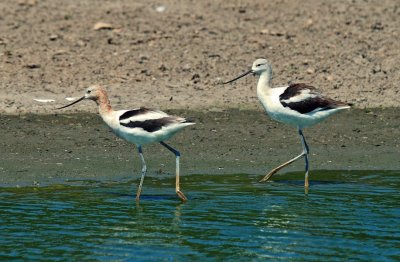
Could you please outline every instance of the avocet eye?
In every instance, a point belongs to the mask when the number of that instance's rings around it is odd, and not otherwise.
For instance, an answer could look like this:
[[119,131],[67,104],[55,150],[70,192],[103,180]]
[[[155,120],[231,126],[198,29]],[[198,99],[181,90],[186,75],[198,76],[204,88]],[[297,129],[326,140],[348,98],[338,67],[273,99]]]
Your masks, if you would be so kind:
[[257,64],[256,66],[258,67],[262,65],[263,64]]
[[87,93],[90,94],[91,92],[91,90],[88,90]]

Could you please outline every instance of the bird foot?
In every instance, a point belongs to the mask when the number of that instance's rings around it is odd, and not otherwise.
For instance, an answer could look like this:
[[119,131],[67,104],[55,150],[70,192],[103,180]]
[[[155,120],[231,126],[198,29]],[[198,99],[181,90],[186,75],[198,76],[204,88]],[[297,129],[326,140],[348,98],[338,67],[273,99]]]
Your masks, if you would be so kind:
[[179,190],[177,191],[176,192],[180,199],[184,202],[188,201],[187,200],[186,196]]
[[270,171],[267,175],[260,180],[259,179],[259,183],[265,182],[269,180],[272,176],[273,175],[280,169],[276,170],[278,169],[273,169],[275,170]]
[[308,180],[309,179],[305,180],[305,189],[307,189],[308,191],[309,187],[309,183]]

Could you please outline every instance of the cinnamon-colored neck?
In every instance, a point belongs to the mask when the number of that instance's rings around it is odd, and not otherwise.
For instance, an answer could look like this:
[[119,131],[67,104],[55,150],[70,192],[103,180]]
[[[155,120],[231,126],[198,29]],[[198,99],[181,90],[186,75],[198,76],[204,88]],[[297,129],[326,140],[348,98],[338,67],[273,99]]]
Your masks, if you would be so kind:
[[97,105],[99,106],[99,110],[100,114],[107,113],[111,111],[112,109],[111,105],[106,92],[105,90],[100,90],[99,96],[97,100],[96,101]]

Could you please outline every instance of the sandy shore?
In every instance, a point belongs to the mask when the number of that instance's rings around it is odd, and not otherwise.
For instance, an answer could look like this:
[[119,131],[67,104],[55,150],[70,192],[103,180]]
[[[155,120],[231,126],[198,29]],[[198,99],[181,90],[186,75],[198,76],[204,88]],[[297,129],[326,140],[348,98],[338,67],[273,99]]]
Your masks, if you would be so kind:
[[[235,85],[222,87],[217,83],[229,79],[247,69],[255,58],[266,57],[273,63],[275,77],[274,83],[280,86],[294,80],[311,83],[333,98],[353,103],[359,108],[372,107],[399,107],[400,59],[399,25],[400,7],[397,1],[384,0],[380,1],[264,1],[260,0],[244,1],[179,1],[175,0],[157,1],[133,1],[129,0],[107,1],[86,0],[80,1],[19,0],[0,2],[0,113],[12,114],[29,113],[53,113],[53,108],[66,102],[65,98],[80,96],[84,88],[93,84],[103,84],[110,90],[113,104],[119,108],[145,106],[167,109],[188,109],[193,110],[234,108],[249,109],[259,109],[255,92],[255,80],[249,77]],[[93,106],[88,104],[71,110],[94,112]],[[97,30],[93,27],[99,22],[108,23]],[[48,103],[39,102],[33,99],[43,99],[53,101]]]
[[[170,142],[182,151],[182,169],[184,174],[205,173],[248,173],[261,175],[267,170],[295,155],[301,150],[295,130],[270,120],[262,111],[256,96],[256,79],[249,77],[233,85],[221,86],[221,81],[229,79],[248,69],[255,58],[267,57],[273,65],[275,85],[282,85],[292,82],[307,82],[317,87],[330,97],[354,104],[353,109],[333,117],[324,123],[305,132],[312,150],[311,169],[366,169],[370,170],[399,169],[399,131],[400,121],[397,108],[400,104],[400,46],[399,37],[400,5],[395,1],[385,0],[379,1],[277,1],[224,1],[220,0],[188,1],[169,0],[161,1],[128,0],[108,1],[87,0],[83,1],[18,0],[0,2],[0,117],[1,126],[0,184],[14,186],[66,182],[76,179],[108,180],[137,177],[139,164],[135,149],[130,145],[114,137],[95,114],[96,108],[93,103],[87,102],[68,109],[69,115],[56,115],[55,107],[67,104],[66,97],[81,97],[85,88],[93,84],[102,84],[109,90],[111,102],[116,109],[128,109],[143,106],[165,110],[193,118],[198,122]],[[156,144],[145,148],[150,175],[173,172],[173,156]],[[304,165],[300,161],[284,171],[302,170]]]
[[[115,137],[102,122],[99,116],[92,114],[53,115],[0,116],[1,129],[0,174],[0,186],[7,186],[64,183],[73,183],[73,180],[119,181],[123,179],[139,179],[140,163],[135,147]],[[191,117],[197,122],[168,142],[181,151],[182,174],[186,175],[191,174],[255,174],[262,177],[265,172],[299,153],[301,149],[300,140],[295,130],[282,124],[271,121],[260,111],[248,111],[231,110],[220,112],[174,111],[170,112]],[[311,170],[399,170],[400,139],[398,135],[400,120],[397,112],[390,110],[352,110],[334,116],[321,125],[304,130],[311,149]],[[149,169],[148,176],[169,175],[174,176],[174,156],[159,145],[148,145],[144,150]],[[281,172],[298,171],[294,175],[303,180],[303,161],[299,161]]]

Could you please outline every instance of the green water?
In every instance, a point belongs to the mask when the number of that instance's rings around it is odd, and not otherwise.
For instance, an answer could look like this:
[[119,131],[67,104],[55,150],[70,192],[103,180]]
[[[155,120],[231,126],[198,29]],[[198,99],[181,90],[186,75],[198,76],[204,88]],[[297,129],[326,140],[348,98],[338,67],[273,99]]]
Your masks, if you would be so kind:
[[7,261],[12,259],[33,260],[103,260],[121,261],[132,260],[184,260],[188,259],[217,260],[266,260],[344,260],[387,261],[400,260],[400,171],[319,171],[312,173],[311,191],[305,196],[300,173],[295,173],[276,176],[273,182],[262,184],[256,182],[259,177],[244,175],[198,175],[184,176],[181,182],[183,190],[190,200],[183,205],[174,194],[174,177],[169,175],[149,176],[145,181],[142,201],[137,205],[134,198],[137,179],[128,182],[102,183],[89,182],[79,186],[54,186],[34,188],[0,188],[0,260]]

